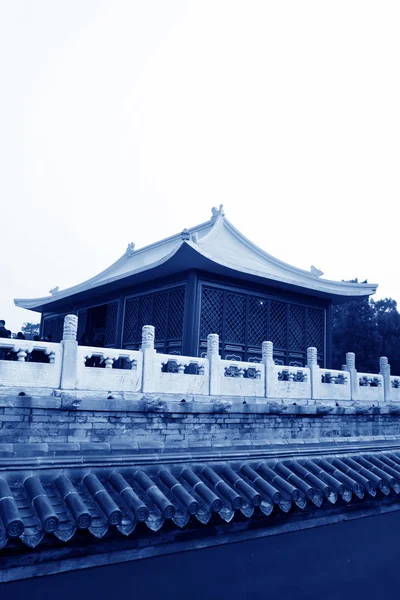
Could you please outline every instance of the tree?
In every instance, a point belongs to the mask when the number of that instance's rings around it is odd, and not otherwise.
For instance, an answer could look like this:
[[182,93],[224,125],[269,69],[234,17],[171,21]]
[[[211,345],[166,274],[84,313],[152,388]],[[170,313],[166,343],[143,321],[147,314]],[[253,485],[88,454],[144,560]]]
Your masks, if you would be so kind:
[[[380,351],[382,344],[382,338],[378,328],[375,308],[368,298],[361,298],[363,299],[353,301],[333,307],[333,368],[340,369],[345,360],[345,356],[347,352],[354,352],[356,356],[356,368],[361,372],[367,372],[374,373],[378,372]],[[358,283],[357,278],[350,283]]]
[[23,334],[24,334],[26,339],[33,339],[34,335],[39,335],[40,328],[40,324],[36,324],[31,322],[24,322],[22,326],[21,330]]
[[[391,298],[386,298],[376,301],[365,298],[333,307],[333,367],[339,369],[344,362],[346,352],[351,351],[356,354],[356,367],[358,371],[374,373],[378,372],[380,356],[387,356],[390,364],[392,374],[400,376],[400,315],[397,309],[397,302]],[[356,278],[349,283],[358,283]]]
[[374,309],[379,333],[382,339],[380,351],[380,356],[388,356],[392,374],[396,375],[400,375],[400,315],[397,309],[397,302],[389,297],[378,301],[371,300],[371,304]]

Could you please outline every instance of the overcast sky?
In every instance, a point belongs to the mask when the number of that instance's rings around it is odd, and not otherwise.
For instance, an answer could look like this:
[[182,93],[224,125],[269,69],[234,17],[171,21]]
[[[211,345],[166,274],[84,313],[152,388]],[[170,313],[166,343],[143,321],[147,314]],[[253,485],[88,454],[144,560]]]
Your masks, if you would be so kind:
[[13,297],[41,297],[57,284],[62,289],[88,279],[114,262],[133,240],[137,248],[210,219],[212,206],[223,203],[227,218],[250,239],[275,257],[302,268],[315,264],[330,279],[364,279],[379,285],[377,297],[391,296],[400,302],[400,279],[398,271],[400,166],[400,1],[383,1],[186,0],[0,0],[0,187],[1,209],[0,256],[0,316],[14,332],[27,320],[39,320],[37,314],[14,307]]

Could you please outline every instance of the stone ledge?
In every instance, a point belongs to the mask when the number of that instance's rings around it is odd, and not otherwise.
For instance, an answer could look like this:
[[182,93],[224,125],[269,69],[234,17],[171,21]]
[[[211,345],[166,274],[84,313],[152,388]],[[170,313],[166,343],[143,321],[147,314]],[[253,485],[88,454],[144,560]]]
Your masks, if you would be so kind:
[[377,451],[400,450],[400,437],[392,436],[363,436],[359,437],[311,439],[307,440],[284,439],[278,440],[192,442],[142,442],[110,443],[92,442],[70,443],[34,443],[0,444],[0,465],[18,464],[25,467],[32,464],[42,466],[47,463],[57,467],[57,459],[63,463],[67,458],[69,462],[82,464],[94,461],[109,464],[116,460],[148,462],[179,462],[204,460],[213,460],[240,457],[277,457],[299,455],[315,455],[335,452],[341,454],[372,450]]
[[[224,409],[217,408],[219,396],[201,396],[165,394],[149,395],[140,393],[134,394],[114,395],[112,399],[102,392],[64,392],[56,391],[50,395],[27,395],[18,395],[14,390],[3,388],[0,394],[0,408],[52,409],[66,411],[90,411],[159,414],[171,413],[184,415],[191,414],[214,414],[228,417],[232,415],[260,414],[286,416],[313,416],[322,418],[326,416],[360,415],[400,415],[400,403],[373,403],[366,401],[300,399],[296,401],[283,399],[242,397],[224,397]],[[160,403],[153,402],[158,399]]]

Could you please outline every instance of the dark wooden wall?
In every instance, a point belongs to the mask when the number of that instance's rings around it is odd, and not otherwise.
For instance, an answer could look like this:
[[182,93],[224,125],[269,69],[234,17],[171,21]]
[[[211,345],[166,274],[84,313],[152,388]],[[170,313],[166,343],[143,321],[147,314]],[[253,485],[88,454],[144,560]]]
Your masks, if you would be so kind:
[[[311,295],[220,277],[193,269],[182,273],[178,276],[151,281],[134,288],[123,288],[108,295],[97,295],[95,299],[81,298],[79,303],[63,306],[63,316],[70,311],[79,315],[78,339],[81,340],[88,317],[88,310],[105,303],[111,308],[110,317],[107,321],[106,346],[138,348],[140,344],[140,329],[143,324],[153,324],[156,328],[156,348],[161,352],[178,353],[190,356],[203,355],[206,350],[206,334],[219,332],[221,340],[221,357],[255,361],[261,360],[261,342],[268,339],[274,342],[275,357],[281,364],[304,365],[306,361],[306,346],[318,346],[320,366],[330,366],[331,350],[331,307],[330,302]],[[169,309],[163,317],[162,309],[177,288],[184,289],[184,303],[179,304],[182,315],[182,334],[177,338],[175,325],[170,336],[168,323],[164,334],[160,334],[164,326],[164,321],[169,322],[174,315],[174,311]],[[62,332],[62,315],[57,322],[57,317],[43,314],[42,332],[48,329],[53,331],[53,341],[58,341]],[[282,324],[286,331],[281,337],[276,330],[280,320],[279,310],[285,314]],[[133,316],[137,311],[150,312],[145,304],[159,307],[150,309],[151,316],[145,318]],[[320,332],[316,334],[315,315],[319,315],[324,323]],[[263,303],[259,320],[253,304],[258,301]],[[127,323],[131,318],[136,318],[137,322],[135,334]],[[211,314],[212,310],[222,316],[219,320]],[[296,322],[303,322],[303,332]],[[275,330],[271,325],[275,317]],[[243,321],[243,328],[237,325]],[[153,296],[154,301],[146,301]],[[178,305],[175,301],[175,313]],[[303,340],[296,343],[296,338]]]

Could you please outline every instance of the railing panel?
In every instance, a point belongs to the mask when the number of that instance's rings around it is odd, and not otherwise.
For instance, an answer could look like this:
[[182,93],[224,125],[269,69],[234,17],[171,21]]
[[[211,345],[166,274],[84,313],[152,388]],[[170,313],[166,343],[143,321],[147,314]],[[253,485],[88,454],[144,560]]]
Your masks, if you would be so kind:
[[383,377],[382,375],[366,373],[357,372],[358,384],[358,400],[366,400],[379,402],[384,400]]
[[62,357],[62,344],[46,342],[23,340],[4,339],[0,341],[0,386],[33,387],[58,388],[60,384]]
[[[78,357],[76,389],[85,390],[118,391],[126,391],[135,392],[140,391],[141,387],[143,359],[143,354],[139,351],[135,351],[107,349],[80,346],[78,349]],[[113,364],[119,359],[126,359],[130,365],[130,369],[113,368]],[[98,357],[97,366],[87,366],[86,363],[94,357]]]
[[198,395],[209,395],[209,363],[208,359],[204,358],[189,357],[177,355],[170,355],[157,353],[154,354],[153,371],[153,387],[155,392],[168,393],[178,393]]
[[349,372],[337,370],[320,368],[316,373],[318,378],[314,384],[314,398],[320,399],[341,400],[351,400],[351,393],[350,376]]
[[310,369],[307,367],[291,367],[272,364],[268,369],[267,394],[268,397],[294,399],[311,398],[311,382]]
[[393,401],[397,401],[400,402],[400,377],[398,376],[391,376],[390,378],[391,390],[391,397]]
[[244,362],[240,362],[225,360],[220,360],[220,391],[221,395],[236,396],[265,397],[265,367],[263,363]]

